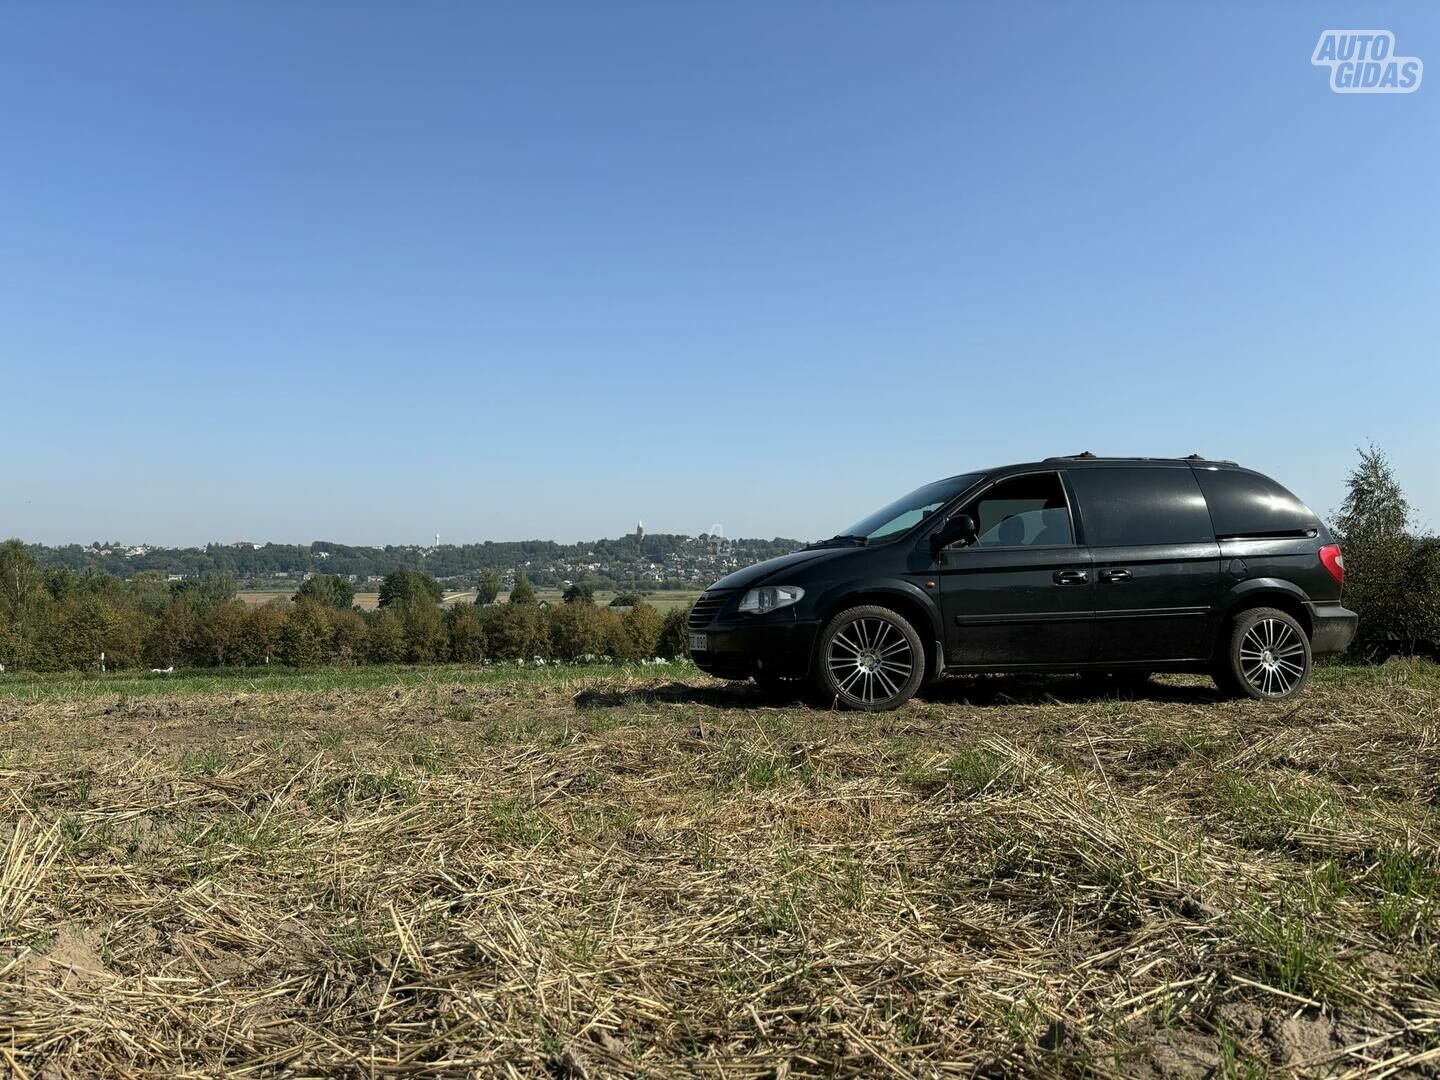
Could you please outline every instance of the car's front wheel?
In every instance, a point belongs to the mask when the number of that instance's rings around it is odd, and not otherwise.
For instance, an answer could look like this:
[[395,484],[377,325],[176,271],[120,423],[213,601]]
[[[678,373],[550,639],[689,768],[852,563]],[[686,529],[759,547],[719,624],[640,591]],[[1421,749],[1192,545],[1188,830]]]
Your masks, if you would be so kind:
[[849,609],[834,616],[821,633],[815,675],[822,693],[840,705],[857,710],[880,711],[893,710],[912,697],[923,681],[925,665],[923,648],[919,636],[907,620],[888,608],[867,605]]
[[1221,688],[1260,700],[1285,700],[1298,694],[1308,680],[1313,663],[1310,642],[1302,626],[1289,614],[1274,608],[1255,608],[1241,613],[1232,623],[1221,645],[1222,652],[1216,659],[1216,681]]

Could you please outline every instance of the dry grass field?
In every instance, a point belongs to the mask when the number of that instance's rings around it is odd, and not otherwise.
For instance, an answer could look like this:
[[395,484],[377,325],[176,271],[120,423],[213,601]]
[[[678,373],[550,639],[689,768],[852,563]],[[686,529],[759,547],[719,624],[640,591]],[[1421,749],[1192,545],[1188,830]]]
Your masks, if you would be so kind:
[[0,681],[0,1070],[19,1076],[670,1076],[759,1077],[1436,1075],[1440,1070],[1440,674],[1432,665],[1393,663],[1377,670],[1325,669],[1294,706],[1220,701],[1201,679],[1167,678],[1136,698],[1094,696],[1075,680],[950,680],[894,714],[858,717],[707,680],[689,668],[392,670],[206,677]]

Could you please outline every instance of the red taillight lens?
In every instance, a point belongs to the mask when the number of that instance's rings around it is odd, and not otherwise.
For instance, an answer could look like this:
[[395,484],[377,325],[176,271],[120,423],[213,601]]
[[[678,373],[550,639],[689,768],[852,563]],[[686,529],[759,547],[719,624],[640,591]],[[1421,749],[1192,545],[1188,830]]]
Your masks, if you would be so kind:
[[1320,548],[1319,556],[1325,567],[1337,582],[1343,585],[1345,577],[1345,568],[1343,556],[1340,546],[1335,544],[1328,544]]

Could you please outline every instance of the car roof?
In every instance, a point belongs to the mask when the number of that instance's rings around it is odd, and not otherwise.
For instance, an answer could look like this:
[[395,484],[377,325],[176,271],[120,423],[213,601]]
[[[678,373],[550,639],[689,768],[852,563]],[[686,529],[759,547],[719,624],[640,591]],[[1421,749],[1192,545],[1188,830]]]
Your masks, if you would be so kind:
[[985,477],[995,477],[999,475],[1065,468],[1150,467],[1163,468],[1191,467],[1252,472],[1233,461],[1225,459],[1212,459],[1196,454],[1183,457],[1099,456],[1087,451],[1079,454],[1052,456],[1036,461],[1003,465],[975,471]]

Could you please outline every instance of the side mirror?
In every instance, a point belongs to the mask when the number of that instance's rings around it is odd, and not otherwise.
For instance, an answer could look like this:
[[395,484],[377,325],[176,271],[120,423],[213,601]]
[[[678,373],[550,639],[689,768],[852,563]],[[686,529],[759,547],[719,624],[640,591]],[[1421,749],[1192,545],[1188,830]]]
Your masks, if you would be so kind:
[[931,534],[931,548],[936,552],[959,541],[973,542],[976,537],[976,526],[974,520],[967,514],[962,513],[950,516],[940,528]]

